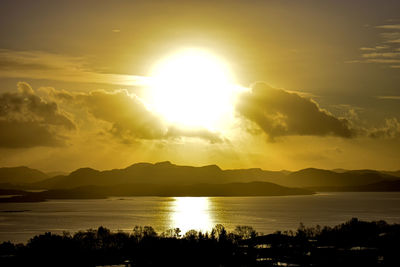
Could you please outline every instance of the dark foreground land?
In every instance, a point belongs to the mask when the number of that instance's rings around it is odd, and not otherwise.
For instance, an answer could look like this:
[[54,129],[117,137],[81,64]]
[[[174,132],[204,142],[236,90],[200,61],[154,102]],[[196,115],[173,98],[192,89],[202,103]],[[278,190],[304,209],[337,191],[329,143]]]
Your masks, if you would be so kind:
[[93,230],[78,232],[73,235],[66,233],[62,235],[47,233],[32,238],[25,244],[14,244],[7,242],[0,244],[0,266],[89,266],[110,265],[133,266],[400,266],[400,224],[388,224],[384,221],[368,222],[353,219],[335,227],[322,227],[307,228],[302,225],[295,231],[278,232],[267,235],[261,235],[249,226],[239,226],[232,232],[227,232],[222,225],[216,225],[210,233],[203,233],[192,230],[181,236],[180,229],[171,229],[158,235],[150,226],[140,227],[136,226],[130,234],[123,232],[113,233],[103,227]]

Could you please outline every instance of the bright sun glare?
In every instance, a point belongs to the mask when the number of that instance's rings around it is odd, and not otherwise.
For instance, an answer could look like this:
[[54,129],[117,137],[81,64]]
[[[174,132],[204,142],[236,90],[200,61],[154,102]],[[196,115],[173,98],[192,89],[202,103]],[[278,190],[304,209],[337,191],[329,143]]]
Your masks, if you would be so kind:
[[171,228],[179,228],[184,233],[192,229],[199,231],[200,230],[204,232],[210,231],[214,224],[214,221],[212,217],[212,212],[210,212],[211,204],[208,197],[174,197],[174,200],[172,208],[173,212],[172,215]]
[[222,60],[208,52],[197,49],[186,49],[170,56],[158,63],[152,71],[151,75],[153,80],[147,99],[150,106],[153,110],[161,115],[167,122],[176,124],[182,127],[199,128],[205,128],[212,131],[221,130],[225,125],[228,117],[232,115],[233,105],[236,88],[229,66]]

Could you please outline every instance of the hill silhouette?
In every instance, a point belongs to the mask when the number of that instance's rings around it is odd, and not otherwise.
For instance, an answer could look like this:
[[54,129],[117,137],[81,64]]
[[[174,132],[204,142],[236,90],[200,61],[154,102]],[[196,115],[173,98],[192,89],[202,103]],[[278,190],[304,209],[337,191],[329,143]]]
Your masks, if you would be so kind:
[[283,179],[282,185],[291,186],[309,187],[316,186],[349,186],[364,185],[379,182],[385,180],[395,180],[399,178],[393,176],[376,171],[368,170],[354,170],[342,172],[339,173],[334,171],[324,170],[312,168],[308,168],[296,172],[290,173],[287,177],[287,179]]
[[66,175],[70,174],[68,172],[58,171],[52,171],[44,173],[50,178],[61,175]]
[[225,179],[223,171],[217,165],[212,165],[200,167],[182,166],[175,165],[169,162],[154,163],[156,164],[146,163],[136,163],[124,169],[116,169],[104,171],[99,171],[89,168],[81,168],[67,175],[60,175],[34,184],[35,187],[41,188],[52,189],[71,188],[90,185],[107,186],[118,184],[139,183],[168,184],[177,184],[212,183],[223,183],[230,180]]
[[175,165],[168,161],[153,164],[151,163],[137,163],[122,169],[116,169],[101,171],[90,168],[80,168],[67,175],[60,175],[50,178],[40,171],[23,167],[13,168],[16,170],[29,170],[31,174],[19,175],[17,171],[13,180],[13,174],[9,174],[0,187],[4,189],[69,189],[87,186],[99,186],[99,187],[129,184],[176,185],[215,184],[261,182],[272,183],[287,187],[315,188],[327,190],[334,187],[346,187],[348,188],[367,185],[371,186],[375,183],[378,187],[380,182],[399,180],[399,177],[389,174],[394,172],[387,172],[371,170],[327,170],[312,168],[303,169],[298,171],[291,172],[287,171],[269,171],[258,168],[244,169],[233,169],[223,170],[216,165],[209,165],[200,167]]
[[22,191],[4,190],[9,193],[13,192],[20,195],[7,198],[0,198],[0,202],[38,202],[53,199],[97,199],[110,197],[123,196],[266,196],[309,195],[315,193],[309,189],[294,188],[290,188],[266,182],[252,182],[250,183],[205,184],[183,185],[160,185],[140,183],[138,184],[125,184],[110,186],[86,186],[69,189],[55,189],[39,192],[24,192]]
[[68,175],[61,175],[33,184],[38,188],[54,189],[71,188],[90,185],[105,186],[120,184],[137,183],[172,184],[187,185],[201,183],[217,184],[222,183],[263,181],[291,187],[316,187],[339,186],[351,186],[371,184],[387,180],[397,180],[398,177],[377,171],[369,170],[360,170],[340,172],[311,168],[300,170],[295,172],[279,171],[268,171],[257,168],[247,169],[239,169],[223,170],[216,165],[210,165],[201,167],[185,166],[176,165],[168,161],[153,164],[149,163],[136,163],[124,169],[117,169],[102,171],[95,170],[90,168],[82,168],[75,171]]
[[49,178],[49,176],[42,172],[38,170],[30,168],[23,166],[19,166],[21,167],[4,167],[0,168],[0,184],[6,183],[19,184],[34,183],[39,181],[44,180]]
[[383,171],[383,173],[393,176],[400,177],[400,170],[396,171]]
[[311,190],[329,192],[395,192],[400,191],[400,180],[397,180],[393,181],[382,181],[365,185],[347,186],[340,186],[342,187],[337,186],[317,187],[307,187]]

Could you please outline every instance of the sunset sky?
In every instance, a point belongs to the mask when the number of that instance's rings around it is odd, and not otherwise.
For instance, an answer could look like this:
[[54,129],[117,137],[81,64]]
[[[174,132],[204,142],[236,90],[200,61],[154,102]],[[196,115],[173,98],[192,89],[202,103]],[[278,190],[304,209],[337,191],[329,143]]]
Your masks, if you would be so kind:
[[180,165],[199,165],[216,164],[225,169],[257,167],[272,170],[296,170],[307,167],[326,168],[398,170],[400,166],[400,0],[298,1],[84,1],[1,0],[0,8],[0,166],[27,166],[47,171],[69,171],[86,166],[98,169],[122,168],[137,162],[155,162],[167,160]]

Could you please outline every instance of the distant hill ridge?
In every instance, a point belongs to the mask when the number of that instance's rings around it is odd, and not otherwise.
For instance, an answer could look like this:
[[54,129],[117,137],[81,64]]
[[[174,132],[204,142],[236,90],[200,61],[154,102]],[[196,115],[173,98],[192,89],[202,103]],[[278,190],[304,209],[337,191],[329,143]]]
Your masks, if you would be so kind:
[[17,167],[4,167],[0,168],[0,184],[3,183],[24,184],[27,183],[33,183],[49,178],[49,176],[42,172],[38,170],[30,168],[24,166],[21,166]]
[[[24,179],[19,178],[13,179],[11,170],[0,183],[18,184],[22,184],[34,189],[68,189],[85,186],[110,186],[123,184],[142,183],[165,185],[179,185],[208,184],[243,183],[259,181],[260,182],[268,182],[289,187],[352,187],[377,183],[385,181],[394,181],[399,180],[399,177],[390,174],[398,172],[388,172],[372,170],[346,170],[342,169],[332,170],[327,170],[312,168],[308,168],[293,172],[285,171],[269,171],[258,168],[242,169],[231,169],[223,170],[216,165],[209,165],[200,167],[175,165],[168,161],[153,163],[136,163],[123,169],[116,169],[101,171],[90,168],[81,168],[74,171],[67,175],[59,175],[51,178],[42,172],[25,167],[18,167],[14,168],[17,175],[19,168],[25,169],[25,174],[21,176],[16,175],[15,177],[24,177]],[[8,168],[0,168],[0,178],[1,176],[1,170]]]
[[16,194],[16,196],[5,198],[0,198],[0,203],[9,202],[39,202],[54,199],[97,199],[111,197],[140,196],[160,196],[164,197],[171,196],[278,196],[301,195],[310,195],[315,193],[309,189],[297,188],[291,188],[277,185],[272,183],[264,182],[250,182],[248,183],[205,184],[181,185],[159,185],[143,183],[123,184],[108,186],[85,186],[68,189],[53,189],[41,192],[27,192],[12,190],[3,190],[6,195]]
[[340,187],[336,186],[318,187],[308,187],[308,189],[323,192],[396,192],[400,191],[400,180],[396,180],[392,181],[384,180],[386,181],[382,181],[375,183],[365,185],[349,186],[342,186]]

